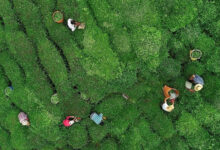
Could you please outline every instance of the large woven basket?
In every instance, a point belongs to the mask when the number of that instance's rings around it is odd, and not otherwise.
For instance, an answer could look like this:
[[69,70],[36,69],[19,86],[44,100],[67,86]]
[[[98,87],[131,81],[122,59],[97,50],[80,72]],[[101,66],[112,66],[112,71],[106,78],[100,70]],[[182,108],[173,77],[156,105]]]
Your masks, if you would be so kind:
[[[63,23],[64,19],[63,13],[60,11],[55,11],[52,16],[52,17],[54,21],[54,22],[59,23]],[[56,18],[57,15],[60,15],[60,18]]]
[[[190,59],[193,61],[200,59],[202,56],[202,52],[200,50],[196,49],[192,50],[190,50]],[[196,53],[199,55],[195,57],[195,56],[192,55],[195,54]]]

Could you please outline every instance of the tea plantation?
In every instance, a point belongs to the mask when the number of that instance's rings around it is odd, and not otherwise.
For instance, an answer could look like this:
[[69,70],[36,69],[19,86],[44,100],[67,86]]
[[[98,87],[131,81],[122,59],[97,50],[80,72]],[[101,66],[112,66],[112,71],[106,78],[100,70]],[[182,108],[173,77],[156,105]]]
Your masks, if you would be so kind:
[[[0,0],[0,150],[125,150],[220,150],[220,0],[215,0]],[[171,112],[165,112],[161,108],[164,98],[162,87],[165,85],[178,89],[180,94],[175,103],[175,109]],[[204,87],[201,91],[192,93],[185,88],[185,82],[192,74],[199,74],[205,81]],[[85,23],[85,29],[72,32],[66,24],[69,18]],[[107,118],[102,126],[94,123],[90,118],[90,114],[94,112],[101,113]],[[66,117],[72,115],[82,118],[80,122],[74,124],[70,127],[65,127],[62,122]],[[22,126],[18,119],[19,112],[25,112],[28,116],[31,126]],[[51,15],[57,10],[62,12],[64,17],[64,23],[55,23]],[[199,49],[202,53],[202,58],[193,62],[189,56],[192,49]],[[58,97],[56,104],[51,103],[51,98],[56,93]],[[127,99],[121,95],[126,93]]]

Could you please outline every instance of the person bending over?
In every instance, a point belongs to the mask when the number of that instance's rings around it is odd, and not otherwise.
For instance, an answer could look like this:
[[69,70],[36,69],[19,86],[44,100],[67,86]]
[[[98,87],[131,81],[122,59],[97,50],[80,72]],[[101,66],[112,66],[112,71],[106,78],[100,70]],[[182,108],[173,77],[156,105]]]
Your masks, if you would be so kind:
[[71,30],[73,33],[76,29],[76,28],[80,29],[84,29],[85,28],[85,24],[83,23],[77,22],[74,20],[70,18],[69,20],[68,18],[67,24],[68,26]]
[[69,127],[73,125],[75,122],[79,122],[79,121],[81,118],[73,116],[67,116],[65,120],[63,120],[63,124],[65,127]]

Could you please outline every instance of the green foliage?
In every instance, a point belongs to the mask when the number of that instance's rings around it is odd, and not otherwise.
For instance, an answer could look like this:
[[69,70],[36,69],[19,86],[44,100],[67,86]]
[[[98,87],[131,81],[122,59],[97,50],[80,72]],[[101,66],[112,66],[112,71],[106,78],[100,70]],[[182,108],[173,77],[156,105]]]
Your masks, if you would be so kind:
[[118,53],[122,54],[123,57],[123,53],[130,53],[132,51],[130,41],[129,35],[126,31],[126,27],[125,30],[123,27],[120,31],[116,30],[112,36],[113,41],[112,41]]
[[186,73],[184,73],[186,78],[188,78],[193,74],[195,74],[195,70],[196,70],[196,74],[202,75],[205,71],[206,71],[204,66],[200,63],[197,61],[189,63],[185,66],[184,72]]
[[[191,51],[191,47],[190,47],[192,43],[196,43],[195,42],[202,33],[202,30],[199,23],[198,22],[194,22],[193,24],[188,25],[182,30],[181,30],[179,35],[177,36],[180,36],[180,40],[183,44],[187,46],[189,52],[190,49]],[[196,48],[198,49],[198,47],[194,47],[196,46],[192,47],[193,49]],[[203,52],[203,49],[199,49],[202,50]]]
[[98,23],[104,28],[108,30],[113,31],[120,27],[122,24],[122,16],[118,15],[116,12],[112,11],[111,7],[108,3],[107,0],[100,1],[98,0],[89,0],[90,7],[91,7],[94,12],[94,14],[98,20]]
[[206,131],[200,126],[198,121],[193,118],[189,113],[183,112],[181,116],[177,122],[177,126],[176,127],[180,134],[181,135],[185,137],[190,146],[190,147],[202,149],[213,146],[211,142],[210,136],[207,131]]
[[0,3],[0,16],[3,17],[3,20],[5,24],[7,24],[6,28],[5,26],[6,30],[15,31],[19,29],[19,25],[16,19],[16,17],[13,12],[11,8],[12,7],[11,3],[7,0],[2,0]]
[[168,80],[173,79],[179,76],[180,74],[180,72],[181,66],[179,62],[174,60],[175,59],[168,59],[164,60],[158,68],[158,71],[161,76],[159,77],[164,80]]
[[103,33],[102,30],[95,25],[95,22],[88,10],[86,2],[80,2],[78,6],[78,11],[80,11],[82,15],[79,19],[87,22],[87,26],[85,30],[83,35],[84,35],[82,42],[83,48],[84,46],[83,55],[79,58],[81,58],[81,63],[87,74],[91,76],[97,76],[106,80],[111,80],[117,78],[121,76],[122,70],[121,64],[118,59],[116,55],[112,50],[109,44],[109,39],[106,33]]
[[139,115],[139,111],[138,113],[137,107],[136,107],[133,105],[127,105],[126,109],[121,111],[120,115],[117,116],[113,119],[112,120],[107,127],[109,127],[111,131],[110,131],[113,135],[118,136],[124,133],[128,127],[131,122],[132,124]]
[[199,20],[200,20],[202,24],[207,24],[211,22],[212,22],[213,19],[214,21],[217,16],[217,8],[214,2],[210,2],[206,1],[203,5],[203,7],[198,11],[201,11],[199,15]]
[[[185,150],[189,150],[189,147],[186,142],[183,138],[175,136],[177,137],[170,139],[169,144],[170,142],[171,149]],[[167,141],[166,143],[168,143]]]
[[196,41],[194,45],[194,47],[200,49],[203,53],[203,57],[206,57],[212,55],[213,50],[215,46],[215,41],[207,35],[205,34],[201,34]]
[[0,127],[0,133],[1,131],[0,138],[0,143],[5,143],[0,145],[2,146],[0,146],[3,150],[4,149],[12,150],[12,146],[11,146],[9,133],[7,131]]
[[24,82],[24,78],[23,74],[20,69],[18,65],[18,64],[15,63],[9,56],[7,52],[3,52],[1,53],[0,54],[0,62],[4,69],[7,76],[13,84],[14,88],[20,88]]
[[[6,39],[7,43],[9,46],[9,50],[11,54],[16,55],[16,58],[19,62],[24,68],[25,69],[30,69],[36,61],[38,59],[35,56],[35,52],[33,46],[26,36],[25,35],[25,34],[19,31],[15,32],[6,32]],[[19,41],[23,40],[22,41],[22,42]],[[21,51],[18,51],[19,50]]]
[[84,38],[83,43],[85,49],[84,50],[85,55],[89,56],[84,58],[83,57],[82,64],[88,75],[96,75],[107,80],[115,79],[121,75],[122,70],[119,63],[115,53],[114,54],[109,46],[108,39],[108,38],[106,34],[101,33],[101,32],[98,28],[94,30],[94,28],[89,29],[91,28],[88,27],[84,34]]
[[165,1],[161,0],[156,2],[160,4],[159,5],[158,9],[162,9],[161,11],[163,19],[164,22],[167,28],[171,30],[170,31],[174,32],[181,28],[185,27],[187,24],[191,23],[193,19],[197,16],[197,9],[195,6],[195,2],[188,0],[183,1],[179,0],[171,0]]
[[129,97],[128,101],[134,103],[135,103],[141,98],[145,96],[148,91],[149,93],[149,89],[146,84],[148,83],[138,83],[140,84],[136,84],[130,88],[125,90],[125,91],[122,92],[124,93],[129,96]]
[[46,146],[41,149],[43,150],[48,150],[55,149],[55,147],[51,146]]
[[217,39],[219,39],[216,41],[219,45],[219,41],[218,40],[220,39],[220,35],[219,37],[220,33],[220,20],[219,19],[215,21],[212,21],[209,25],[209,29],[208,29],[211,33],[211,35]]
[[173,125],[170,119],[169,120],[166,116],[162,116],[162,115],[160,116],[156,116],[152,122],[152,126],[155,131],[157,131],[157,132],[161,137],[165,139],[170,138],[173,136],[175,136],[173,135],[177,132],[174,129]]
[[195,117],[202,125],[207,127],[213,134],[215,134],[219,135],[220,133],[220,129],[219,125],[220,121],[220,115],[219,111],[207,103],[202,104],[204,105],[200,105],[199,108],[198,106],[194,112],[195,113]]
[[[176,38],[171,38],[173,39],[170,39],[169,43],[170,47],[170,51],[169,51],[171,56],[176,59],[182,63],[186,63],[189,59],[189,50],[185,47],[184,42],[183,40],[183,42]],[[186,40],[189,40],[189,37],[187,37]],[[189,34],[185,35],[184,36],[189,36],[187,35]],[[184,33],[185,34],[186,30]]]
[[4,26],[0,25],[0,52],[6,49],[6,41],[5,40],[3,27]]
[[130,27],[131,28],[137,28],[135,27],[145,24],[143,25],[155,26],[159,26],[160,20],[159,15],[156,9],[155,5],[153,5],[152,1],[148,1],[134,0],[133,1],[129,0],[112,0],[108,2],[112,5],[113,10],[115,9],[123,18],[124,22],[126,22],[126,25]]
[[70,129],[69,129],[67,137],[69,139],[68,142],[69,145],[73,147],[71,148],[77,149],[81,148],[87,144],[88,137],[87,132],[85,127],[78,125],[74,125],[74,127]]
[[207,65],[206,63],[207,69],[208,70],[211,72],[214,71],[212,72],[219,73],[220,71],[220,48],[218,48],[220,47],[216,48],[214,52],[210,55],[209,59],[207,59]]
[[[205,98],[205,100],[210,102],[214,104],[214,105],[218,107],[219,103],[219,97],[218,97],[220,93],[219,94],[220,85],[220,81],[218,76],[213,76],[210,74],[205,74],[204,77],[206,84],[205,88],[204,86],[204,91],[206,92],[202,93]],[[213,89],[211,90],[208,89]]]
[[102,112],[107,118],[112,119],[116,116],[121,112],[125,105],[125,98],[124,100],[122,96],[115,96],[113,97],[109,97],[108,99],[104,99],[103,102],[96,107],[96,109],[98,112]]
[[[61,84],[64,81],[68,80],[67,73],[67,71],[63,62],[60,55],[59,54],[56,50],[53,44],[48,41],[50,40],[43,39],[39,44],[39,50],[38,48],[39,56],[40,58],[42,63],[45,67],[49,74],[51,78],[55,83],[57,86]],[[54,61],[56,62],[53,62]]]
[[152,71],[156,71],[155,70],[159,65],[160,61],[158,57],[159,56],[159,52],[161,45],[161,32],[155,28],[153,27],[143,26],[143,27],[136,28],[138,29],[132,34],[132,41],[134,45],[135,50],[138,58],[145,62],[148,69]]
[[[46,36],[46,34],[44,31],[43,25],[42,24],[41,17],[37,6],[36,8],[35,5],[29,1],[27,0],[23,0],[21,3],[19,0],[15,0],[13,1],[14,5],[14,9],[16,13],[21,20],[24,25],[25,28],[31,40],[36,42],[37,41],[42,40],[40,39]],[[26,11],[28,12],[30,13],[26,13]]]
[[161,105],[163,100],[162,99],[161,97],[157,97],[159,98],[157,99],[150,100],[150,99],[144,101],[140,101],[139,106],[141,110],[148,119],[150,123],[153,130],[159,135],[161,139],[167,139],[171,138],[175,135],[176,131],[174,128],[174,127],[170,118],[167,117],[166,114],[161,111],[160,105]]
[[3,95],[5,88],[8,86],[7,83],[8,85],[7,80],[5,76],[4,71],[2,67],[0,67],[0,94],[3,99]]
[[138,143],[141,141],[141,137],[139,132],[137,128],[132,128],[124,135],[125,136],[121,138],[121,142],[120,149],[126,149],[130,150],[135,149],[140,149],[141,147],[142,146]]
[[136,126],[138,127],[140,134],[143,140],[142,142],[142,146],[147,148],[148,149],[154,149],[159,146],[160,142],[161,144],[161,139],[158,135],[154,133],[150,127],[150,125],[147,121],[142,118],[137,124]]
[[188,137],[195,134],[199,130],[202,128],[199,126],[199,122],[194,119],[189,113],[184,112],[181,116],[177,122],[177,126],[176,127],[179,132],[181,136],[184,136]]
[[93,123],[89,128],[89,134],[92,140],[92,142],[96,143],[101,141],[106,135],[108,132],[108,128],[105,126],[97,126],[97,125]]
[[117,150],[118,148],[118,147],[115,140],[111,139],[108,139],[104,141],[100,144],[100,150]]
[[[26,36],[25,35],[25,34],[19,31],[17,32],[12,32],[8,31],[10,32],[6,32],[6,40],[9,47],[9,53],[13,55],[17,62],[21,65],[25,72],[26,76],[26,81],[29,86],[37,93],[40,98],[45,99],[51,96],[52,94],[52,92],[50,86],[46,80],[46,77],[42,70],[41,70],[37,64],[36,60],[37,60],[33,46]],[[35,68],[34,70],[31,68]],[[22,42],[19,41],[22,40]]]
[[138,118],[138,122],[132,126],[130,128],[126,134],[121,137],[121,142],[120,149],[139,149],[142,147],[150,149],[155,149],[160,143],[161,142],[159,137],[154,133],[152,131],[147,121],[143,118],[139,119]]

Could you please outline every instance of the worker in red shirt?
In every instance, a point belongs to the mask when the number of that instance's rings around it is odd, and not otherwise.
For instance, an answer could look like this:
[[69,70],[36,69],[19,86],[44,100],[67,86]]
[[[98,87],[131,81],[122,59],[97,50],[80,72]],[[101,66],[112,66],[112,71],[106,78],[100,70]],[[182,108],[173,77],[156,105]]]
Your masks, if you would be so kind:
[[63,122],[64,126],[68,127],[73,125],[75,122],[79,122],[79,121],[81,118],[73,116],[67,116],[65,120],[63,120]]

